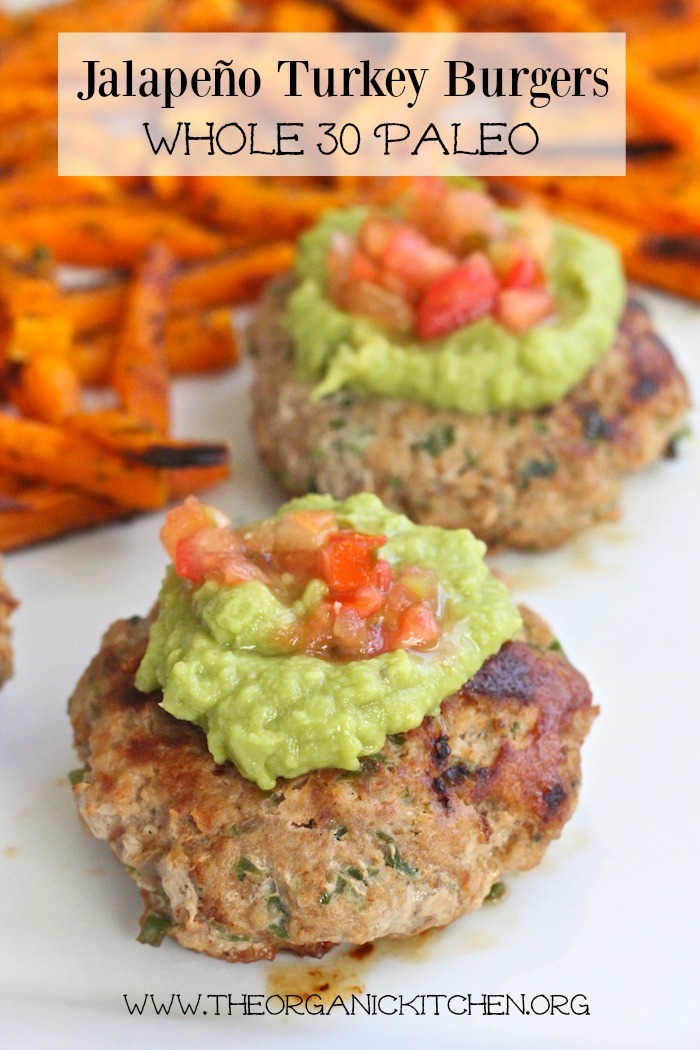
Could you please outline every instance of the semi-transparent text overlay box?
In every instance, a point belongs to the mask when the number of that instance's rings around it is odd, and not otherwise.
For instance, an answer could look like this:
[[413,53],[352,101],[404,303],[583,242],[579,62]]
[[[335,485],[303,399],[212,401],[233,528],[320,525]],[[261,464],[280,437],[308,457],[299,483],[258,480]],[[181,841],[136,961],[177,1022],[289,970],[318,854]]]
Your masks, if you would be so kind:
[[77,34],[59,36],[59,173],[64,174],[305,175],[625,174],[625,39],[623,34],[257,34]]

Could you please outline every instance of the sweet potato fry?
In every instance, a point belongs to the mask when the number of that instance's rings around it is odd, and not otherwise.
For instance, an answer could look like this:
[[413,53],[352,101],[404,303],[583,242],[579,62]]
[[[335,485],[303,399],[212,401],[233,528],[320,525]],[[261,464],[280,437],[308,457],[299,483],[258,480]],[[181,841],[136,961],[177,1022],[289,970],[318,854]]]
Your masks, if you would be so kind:
[[[21,165],[45,160],[55,153],[57,138],[56,120],[52,115],[31,120],[15,120],[0,125],[0,169],[15,169]],[[0,72],[0,82],[3,77]]]
[[29,418],[52,424],[60,424],[80,410],[81,404],[80,384],[76,371],[65,353],[61,353],[51,349],[44,349],[33,355],[20,367],[11,371],[7,384],[10,400]]
[[55,538],[73,530],[88,528],[128,516],[131,512],[123,506],[77,490],[44,486],[31,486],[19,491],[14,498],[0,502],[0,550],[8,551]]
[[251,301],[268,279],[291,268],[296,251],[291,243],[279,242],[259,246],[246,251],[210,260],[200,265],[187,268],[174,278],[171,291],[171,308],[174,314],[182,314],[194,309],[203,309],[225,305],[235,305]]
[[229,467],[224,465],[193,467],[185,469],[175,469],[168,471],[169,501],[179,501],[189,495],[211,487],[227,479],[230,473]]
[[[228,305],[235,305],[250,301],[268,279],[290,268],[294,259],[294,247],[291,243],[281,242],[258,246],[245,251],[218,256],[195,266],[184,268],[172,280],[170,309],[173,315],[178,316],[190,312]],[[125,283],[114,282],[104,286],[65,293],[62,306],[66,317],[70,319],[77,337],[100,330],[116,323],[120,318],[124,305]]]
[[163,471],[129,462],[119,455],[108,451],[86,437],[49,424],[17,418],[0,412],[0,470],[15,473],[24,478],[58,485],[75,487],[112,500],[127,508],[150,509],[162,506],[167,496],[167,479]]
[[181,374],[213,371],[230,367],[239,362],[240,350],[237,334],[232,324],[231,313],[227,307],[205,313],[198,312],[172,318],[166,325],[165,346],[169,367],[174,373]]
[[231,177],[190,177],[186,182],[183,204],[195,219],[211,223],[225,231],[237,232],[255,236],[262,229],[271,231],[274,237],[281,239],[294,237],[313,222],[325,211],[348,203],[349,195],[340,183],[331,189],[282,187],[271,181],[248,176]]
[[142,423],[160,433],[166,433],[169,426],[168,382],[169,374],[164,342],[164,335],[168,304],[169,289],[173,268],[172,256],[160,246],[154,246],[147,255],[127,291],[123,324],[119,333],[115,352],[110,369],[110,381],[116,392],[125,411]]
[[[237,335],[231,324],[230,312],[227,308],[207,313],[197,313],[169,319],[165,329],[165,350],[170,372],[174,374],[193,374],[209,372],[230,367],[238,362],[240,355]],[[89,333],[73,343],[68,353],[82,384],[88,386],[99,386],[108,384],[111,362],[115,351],[116,335],[109,329],[94,333]]]
[[[226,307],[209,312],[198,312],[170,318],[165,326],[165,351],[170,371],[176,374],[192,374],[219,370],[235,365],[240,357],[238,338],[231,322],[230,310]],[[72,361],[82,383],[89,386],[105,385],[109,379],[109,371],[116,344],[116,336],[113,331],[105,330],[97,333],[91,333],[74,342],[69,352]]]
[[229,453],[227,446],[221,443],[183,441],[167,437],[120,409],[104,409],[75,414],[69,421],[70,429],[92,439],[105,448],[123,453],[132,461],[169,469],[185,469],[228,465]]
[[46,208],[0,216],[4,238],[29,246],[46,245],[58,262],[86,266],[112,266],[133,267],[153,243],[162,243],[176,257],[184,261],[193,261],[222,253],[226,243],[224,238],[182,217],[154,208],[131,204],[128,209],[114,204],[91,204],[70,206],[55,210]]
[[56,171],[56,163],[54,159],[48,162],[33,164],[16,171],[0,180],[0,212],[10,213],[21,210],[26,211],[42,206],[54,208],[68,205],[85,204],[96,202],[113,203],[119,200],[123,195],[116,181],[108,176],[59,176]]
[[175,0],[169,4],[164,13],[163,32],[225,32],[233,29],[238,11],[238,0]]
[[270,32],[330,32],[340,27],[337,14],[326,5],[308,0],[282,0],[272,6],[267,17],[265,27]]

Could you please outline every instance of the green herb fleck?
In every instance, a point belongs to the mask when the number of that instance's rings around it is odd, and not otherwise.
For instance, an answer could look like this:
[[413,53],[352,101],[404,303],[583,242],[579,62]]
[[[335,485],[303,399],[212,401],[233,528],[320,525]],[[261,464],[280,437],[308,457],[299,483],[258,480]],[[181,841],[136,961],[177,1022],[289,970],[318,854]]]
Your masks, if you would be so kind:
[[212,926],[223,939],[233,942],[248,942],[251,938],[232,932],[229,928],[222,924],[217,922],[212,922]]
[[398,872],[409,877],[412,877],[418,874],[418,870],[403,859],[397,846],[392,836],[384,832],[379,831],[375,834],[382,844],[382,851],[386,865],[394,869]]
[[268,907],[278,912],[282,916],[279,920],[267,927],[269,932],[281,939],[288,939],[289,936],[287,928],[289,914],[289,910],[287,906],[277,894],[273,894],[267,898],[267,903]]
[[341,840],[348,831],[347,827],[343,826],[337,826],[334,831],[333,835],[336,840]]
[[71,785],[75,785],[82,782],[87,772],[85,768],[80,768],[72,770],[68,774],[68,778]]
[[561,644],[557,639],[553,639],[553,641],[549,644],[548,649],[549,651],[556,652],[560,653],[565,656],[564,650]]
[[432,457],[436,457],[455,443],[455,439],[454,426],[448,424],[435,428],[429,432],[423,440],[412,443],[411,448],[417,451],[424,451]]
[[518,471],[517,478],[518,488],[521,490],[527,490],[530,486],[532,479],[539,478],[548,478],[554,475],[557,471],[557,463],[552,457],[545,459],[534,459],[529,461]]
[[501,881],[496,881],[491,887],[485,898],[485,902],[493,903],[503,898],[506,892],[506,887],[505,883]]
[[236,824],[232,824],[229,829],[229,837],[238,837],[241,833],[239,828]]
[[404,479],[399,476],[392,475],[387,478],[387,485],[391,488],[397,490],[404,488],[405,483]]
[[140,943],[150,945],[156,947],[161,944],[165,935],[172,924],[171,919],[153,912],[149,912],[142,922],[140,932],[137,938]]
[[264,872],[245,856],[241,856],[238,860],[235,866],[235,870],[238,875],[239,881],[243,881],[248,875],[258,878],[263,876]]
[[666,458],[675,458],[678,454],[678,446],[680,442],[690,436],[692,432],[692,430],[690,426],[686,424],[673,434],[669,440],[665,452]]
[[41,264],[47,262],[51,259],[51,252],[47,245],[36,245],[32,252],[32,261],[36,264]]
[[387,739],[396,747],[400,747],[404,745],[406,741],[406,735],[402,733],[398,733],[396,734],[390,734]]
[[329,425],[332,430],[338,430],[343,428],[347,424],[347,420],[343,417],[337,417],[329,421]]
[[289,914],[289,910],[287,906],[277,894],[267,897],[267,906],[273,908],[279,912],[286,918]]
[[520,724],[517,720],[511,724],[509,731],[510,735],[514,740],[516,738],[520,730]]
[[474,452],[470,449],[466,449],[464,453],[464,461],[466,466],[470,468],[476,468],[478,464],[478,460]]

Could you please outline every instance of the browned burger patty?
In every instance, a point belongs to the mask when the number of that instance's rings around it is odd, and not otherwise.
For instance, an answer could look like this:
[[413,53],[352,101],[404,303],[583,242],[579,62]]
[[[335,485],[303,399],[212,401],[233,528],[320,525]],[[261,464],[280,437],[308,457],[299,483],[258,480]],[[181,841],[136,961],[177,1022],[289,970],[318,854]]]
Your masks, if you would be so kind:
[[567,662],[546,626],[526,610],[523,638],[507,643],[462,690],[445,700],[439,717],[427,718],[416,730],[389,738],[381,752],[364,760],[357,774],[329,769],[278,782],[274,791],[266,792],[241,777],[232,764],[215,765],[201,731],[173,718],[158,706],[160,694],[145,696],[134,688],[134,674],[147,642],[148,620],[118,621],[107,633],[101,650],[81,679],[69,704],[76,744],[87,771],[74,790],[80,814],[93,834],[104,839],[142,889],[151,928],[168,925],[167,932],[184,946],[235,962],[268,959],[284,948],[303,955],[320,955],[338,942],[363,943],[381,937],[401,938],[446,923],[480,906],[495,881],[506,871],[533,867],[575,809],[580,778],[580,747],[595,714],[586,680]]
[[282,322],[291,283],[287,280],[270,287],[251,323],[251,349],[255,373],[253,426],[259,452],[288,493],[327,492],[340,499],[361,490],[376,492],[385,504],[420,523],[469,528],[487,543],[539,549],[558,546],[587,524],[617,516],[621,475],[645,466],[662,456],[682,425],[689,402],[687,386],[667,348],[656,335],[644,307],[629,300],[614,345],[562,402],[545,410],[495,413],[472,417],[396,399],[382,399],[341,391],[320,400],[311,399],[311,386],[296,379],[292,343]]

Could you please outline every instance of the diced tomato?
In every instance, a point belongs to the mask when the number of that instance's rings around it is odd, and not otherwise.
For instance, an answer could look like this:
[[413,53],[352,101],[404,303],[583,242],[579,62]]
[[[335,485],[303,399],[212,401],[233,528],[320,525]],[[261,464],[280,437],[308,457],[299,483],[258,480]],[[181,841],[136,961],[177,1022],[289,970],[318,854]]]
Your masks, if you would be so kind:
[[333,638],[347,653],[356,655],[366,650],[367,636],[367,627],[366,620],[351,606],[345,603],[337,603],[334,609],[333,626],[332,630]]
[[504,287],[508,289],[528,289],[543,283],[543,275],[541,269],[532,256],[523,253],[515,260],[505,276],[503,282]]
[[360,588],[374,586],[376,578],[376,549],[386,542],[386,537],[371,536],[350,532],[339,532],[330,536],[327,544],[321,552],[321,567],[322,577],[328,585],[331,595],[340,595],[355,591]]
[[242,542],[239,536],[230,529],[210,525],[181,538],[176,545],[174,562],[176,571],[179,576],[198,585],[209,579],[223,585],[234,585],[256,579],[265,580],[265,575],[255,564],[245,557]]
[[446,242],[454,250],[458,250],[475,235],[486,238],[496,236],[502,231],[503,225],[496,211],[495,201],[487,194],[475,190],[450,187],[441,205],[440,221]]
[[399,225],[393,220],[378,216],[371,216],[362,224],[358,239],[360,249],[376,261],[380,261],[389,242]]
[[391,566],[386,560],[378,559],[375,566],[375,582],[380,591],[385,593],[389,591],[393,581],[394,574]]
[[434,646],[438,641],[440,634],[440,629],[433,610],[426,601],[419,604],[410,606],[400,614],[395,634],[392,640],[396,647],[417,648],[425,649]]
[[377,284],[381,284],[381,272],[379,266],[365,253],[357,249],[351,257],[349,263],[347,273],[347,279],[353,282],[362,281]]
[[337,528],[337,519],[334,511],[317,510],[294,511],[283,516],[275,525],[274,546],[276,552],[285,551],[315,551],[321,548],[326,541],[330,533]]
[[174,560],[176,548],[179,540],[201,529],[214,525],[220,525],[224,526],[229,524],[228,518],[216,509],[202,503],[195,496],[189,496],[182,504],[169,510],[166,515],[165,521],[160,533],[162,543],[170,557]]
[[364,316],[376,322],[391,331],[402,333],[409,331],[413,325],[414,316],[410,304],[398,294],[366,281],[360,281],[348,285],[339,304],[350,312]]
[[502,290],[498,295],[495,313],[496,319],[513,333],[523,333],[552,314],[555,306],[554,298],[548,289],[542,286],[534,288],[511,288]]
[[436,280],[427,290],[419,302],[417,313],[417,329],[421,338],[427,340],[448,334],[467,324],[487,315],[493,311],[500,285],[492,265],[483,253],[474,252],[460,265]]
[[416,229],[403,225],[397,227],[388,241],[381,257],[381,263],[387,272],[399,281],[409,296],[417,296],[439,277],[457,265],[457,260],[455,256],[432,243]]

